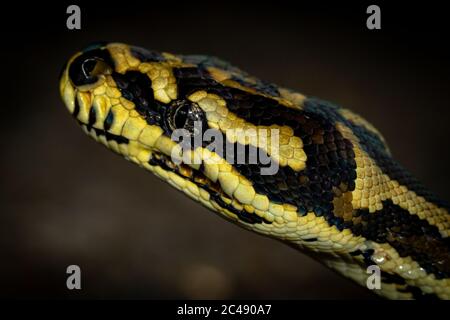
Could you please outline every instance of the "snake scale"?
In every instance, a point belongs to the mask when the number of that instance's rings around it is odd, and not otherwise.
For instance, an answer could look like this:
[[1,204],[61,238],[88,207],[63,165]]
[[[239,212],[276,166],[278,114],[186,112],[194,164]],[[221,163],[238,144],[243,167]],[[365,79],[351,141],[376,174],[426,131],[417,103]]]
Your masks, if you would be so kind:
[[[436,197],[393,159],[382,135],[368,122],[353,112],[316,98],[306,96],[258,79],[215,57],[161,53],[119,43],[97,43],[86,48],[69,59],[61,72],[59,90],[66,107],[88,135],[129,160],[146,169],[219,215],[247,229],[282,241],[309,255],[348,278],[366,287],[369,266],[378,266],[382,286],[373,292],[390,299],[450,298],[450,217],[447,204]],[[211,129],[228,152],[240,149],[245,161],[235,162],[210,149],[205,141],[183,150],[171,136],[175,130],[182,129],[194,140],[200,133],[194,122],[200,123],[200,129]],[[251,162],[246,156],[255,150],[277,164],[277,171],[271,174],[261,174],[262,159]],[[268,148],[259,129],[278,133],[276,151]],[[257,140],[236,134],[236,129],[254,129]]]

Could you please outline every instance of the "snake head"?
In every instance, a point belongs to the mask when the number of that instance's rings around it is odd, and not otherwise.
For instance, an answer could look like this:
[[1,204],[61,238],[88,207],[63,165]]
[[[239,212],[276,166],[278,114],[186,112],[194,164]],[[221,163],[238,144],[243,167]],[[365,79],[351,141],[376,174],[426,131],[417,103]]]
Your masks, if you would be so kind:
[[[354,113],[318,99],[310,98],[256,79],[218,59],[204,56],[182,56],[156,52],[117,43],[92,45],[70,58],[61,75],[60,93],[69,111],[87,134],[110,149],[146,169],[220,215],[246,228],[305,249],[338,271],[365,285],[367,276],[364,264],[375,263],[384,267],[384,274],[389,275],[386,296],[412,298],[420,282],[428,288],[440,288],[441,296],[448,299],[448,291],[442,290],[450,273],[450,261],[447,244],[449,223],[447,206],[439,207],[432,203],[437,201],[391,158],[383,139],[375,128]],[[397,290],[392,290],[393,283],[397,282]],[[340,254],[345,260],[336,259]]]
[[[233,140],[232,147],[239,143],[251,146],[236,133],[232,136],[225,135],[225,129],[242,128],[242,122],[227,109],[225,99],[227,87],[219,82],[235,74],[238,69],[229,69],[225,63],[216,59],[206,61],[204,56],[180,56],[152,51],[119,43],[103,43],[88,47],[70,58],[63,70],[60,79],[60,93],[69,111],[87,134],[110,149],[150,171],[211,209],[232,220],[251,224],[266,222],[270,225],[272,217],[268,215],[269,200],[266,195],[257,194],[250,179],[241,174],[232,162],[227,161],[224,154],[211,151],[201,139],[206,130],[212,131],[215,144],[225,145],[225,141]],[[174,141],[176,133],[190,143],[181,146],[180,139]],[[249,148],[237,150],[246,154]],[[193,142],[199,138],[201,142],[194,146]],[[256,163],[251,170],[260,170]],[[253,152],[259,148],[253,147]]]
[[[350,142],[337,145],[332,141],[342,141],[342,135],[329,120],[304,109],[303,96],[256,79],[218,59],[204,56],[183,56],[157,52],[118,43],[108,43],[91,46],[70,58],[62,73],[60,84],[61,95],[68,109],[87,134],[110,149],[150,171],[196,200],[225,217],[265,234],[275,235],[274,228],[285,228],[286,224],[314,213],[323,215],[332,209],[333,189],[342,186],[341,194],[351,187],[354,164]],[[320,150],[328,152],[328,144],[335,163],[321,165],[329,159],[320,155]],[[301,238],[293,228],[291,239]],[[312,164],[308,169],[307,160]]]

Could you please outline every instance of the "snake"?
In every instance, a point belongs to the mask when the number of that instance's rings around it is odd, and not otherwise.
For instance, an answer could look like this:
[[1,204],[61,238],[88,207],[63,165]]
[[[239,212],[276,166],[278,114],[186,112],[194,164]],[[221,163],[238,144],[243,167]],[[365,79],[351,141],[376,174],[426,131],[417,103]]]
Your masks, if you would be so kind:
[[59,78],[59,92],[66,107],[85,133],[111,150],[150,172],[221,217],[246,229],[285,243],[380,296],[389,299],[450,299],[450,224],[449,205],[437,197],[395,160],[384,138],[376,128],[358,114],[330,102],[261,80],[216,57],[201,55],[183,55],[151,50],[122,43],[98,42],[88,46],[67,59]]

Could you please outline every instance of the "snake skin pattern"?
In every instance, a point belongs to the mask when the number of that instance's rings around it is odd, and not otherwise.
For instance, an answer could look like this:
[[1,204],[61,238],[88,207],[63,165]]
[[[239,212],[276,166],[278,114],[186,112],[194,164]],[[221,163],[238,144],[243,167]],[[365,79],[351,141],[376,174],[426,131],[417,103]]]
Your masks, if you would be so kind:
[[[336,271],[364,286],[368,277],[367,266],[377,265],[381,273],[381,288],[373,292],[390,299],[450,298],[450,217],[447,204],[439,200],[393,159],[381,134],[367,121],[348,110],[318,99],[309,97],[255,78],[219,59],[205,56],[186,56],[160,53],[118,43],[98,43],[74,55],[65,66],[60,77],[60,94],[68,109],[87,134],[110,149],[151,172],[226,219],[255,232],[280,240],[315,258]],[[246,163],[234,164],[203,146],[184,152],[191,157],[200,157],[200,164],[173,163],[171,156],[178,144],[170,138],[175,127],[191,130],[193,119],[201,121],[203,125],[219,134],[235,148],[248,152],[258,150],[271,157],[280,165],[278,171],[271,175],[260,175],[261,163]],[[228,132],[238,128],[279,129],[279,152],[274,156],[255,142]],[[214,164],[203,160],[205,155],[215,159]]]

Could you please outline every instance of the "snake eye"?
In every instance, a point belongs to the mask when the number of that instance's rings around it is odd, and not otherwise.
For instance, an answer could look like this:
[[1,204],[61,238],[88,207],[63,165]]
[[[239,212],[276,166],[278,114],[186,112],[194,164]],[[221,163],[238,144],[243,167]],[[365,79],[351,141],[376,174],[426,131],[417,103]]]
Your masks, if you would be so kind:
[[171,130],[179,129],[183,129],[187,130],[193,134],[197,134],[197,131],[203,129],[205,125],[205,117],[203,111],[197,104],[189,102],[181,101],[177,101],[174,106],[170,108],[168,119],[168,125]]
[[72,82],[75,86],[79,86],[96,83],[99,75],[112,73],[112,68],[108,58],[104,53],[104,50],[91,50],[93,51],[88,51],[77,57],[71,64],[69,68],[69,76]]

